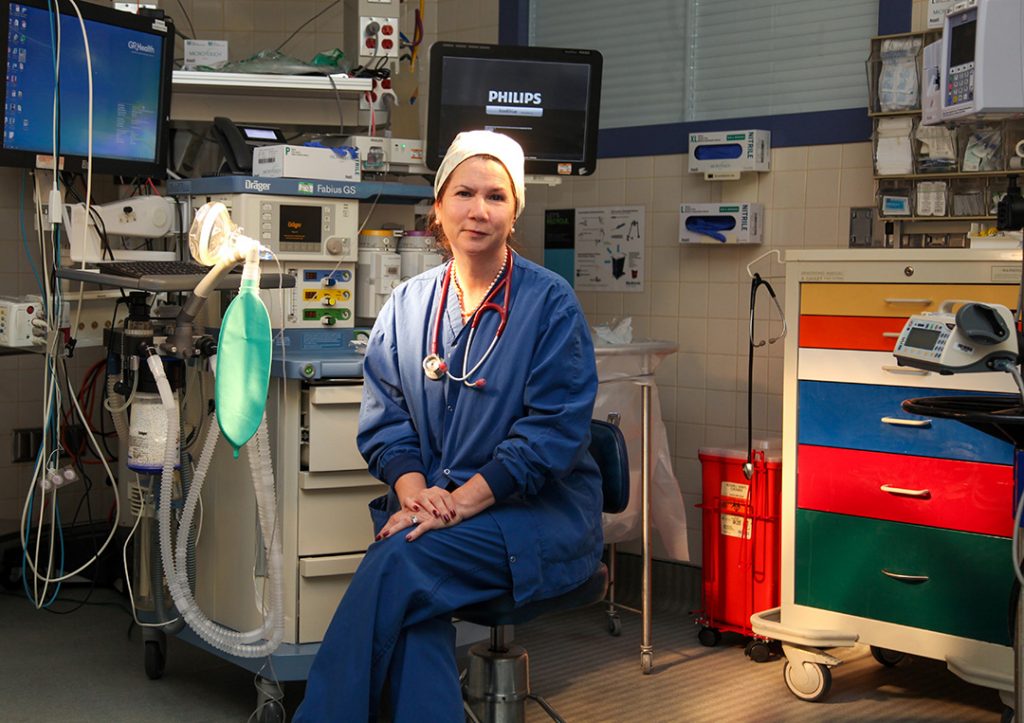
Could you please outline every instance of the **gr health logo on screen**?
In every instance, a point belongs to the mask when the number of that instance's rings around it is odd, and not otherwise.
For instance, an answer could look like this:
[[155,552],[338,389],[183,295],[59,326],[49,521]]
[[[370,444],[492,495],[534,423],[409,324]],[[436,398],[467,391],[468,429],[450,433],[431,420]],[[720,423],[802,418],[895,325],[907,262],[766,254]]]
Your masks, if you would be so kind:
[[127,44],[129,50],[135,53],[149,55],[155,55],[156,49],[154,45],[150,43],[142,43],[131,39]]

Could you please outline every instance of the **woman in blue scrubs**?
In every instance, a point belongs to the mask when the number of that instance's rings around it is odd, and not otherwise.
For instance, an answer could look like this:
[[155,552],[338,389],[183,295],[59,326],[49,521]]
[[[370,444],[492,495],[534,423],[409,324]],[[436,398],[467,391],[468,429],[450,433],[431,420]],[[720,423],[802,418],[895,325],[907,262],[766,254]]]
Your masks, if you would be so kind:
[[370,505],[377,534],[336,612],[309,674],[306,695],[296,721],[376,721],[385,680],[390,682],[391,718],[395,721],[462,721],[463,715],[451,612],[510,592],[518,603],[556,596],[582,584],[596,569],[602,549],[600,476],[587,448],[597,381],[594,353],[588,326],[571,287],[560,276],[519,256],[508,247],[514,224],[525,204],[523,150],[510,137],[485,130],[458,134],[437,171],[431,228],[452,259],[397,288],[377,319],[366,352],[358,444],[372,474],[392,489]]

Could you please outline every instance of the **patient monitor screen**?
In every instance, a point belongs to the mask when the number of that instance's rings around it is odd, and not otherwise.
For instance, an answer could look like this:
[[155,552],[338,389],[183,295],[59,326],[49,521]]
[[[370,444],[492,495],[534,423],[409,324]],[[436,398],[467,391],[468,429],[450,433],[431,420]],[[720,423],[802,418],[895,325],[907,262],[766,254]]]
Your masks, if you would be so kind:
[[504,133],[518,141],[524,150],[526,158],[577,163],[584,161],[591,69],[587,64],[540,62],[501,59],[480,60],[475,58],[449,57],[444,59],[439,148],[443,153],[458,132],[465,129],[486,129]]
[[295,205],[289,205],[281,204],[279,214],[279,239],[283,249],[289,244],[314,244],[320,247],[322,236],[322,219],[321,208],[317,206]]
[[940,335],[940,331],[920,328],[912,328],[908,334],[905,341],[905,346],[920,349],[929,350],[933,349]]
[[952,26],[951,30],[949,68],[953,68],[968,63],[973,63],[975,59],[975,40],[977,20],[973,20],[961,24]]

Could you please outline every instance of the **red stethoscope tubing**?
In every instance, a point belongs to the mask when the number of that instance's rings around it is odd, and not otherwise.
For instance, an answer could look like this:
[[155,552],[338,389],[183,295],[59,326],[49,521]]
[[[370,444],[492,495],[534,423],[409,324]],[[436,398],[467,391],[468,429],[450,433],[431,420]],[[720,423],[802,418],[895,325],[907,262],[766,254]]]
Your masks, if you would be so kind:
[[[455,381],[462,381],[471,387],[478,384],[468,382],[468,378],[476,372],[490,355],[507,324],[510,299],[513,256],[511,250],[507,250],[506,266],[507,270],[503,278],[494,287],[473,314],[469,322],[470,330],[464,353],[464,366],[469,357],[469,352],[476,330],[485,311],[493,311],[498,313],[500,321],[491,344],[474,367],[468,371],[464,370],[464,375],[460,377],[452,376],[445,367],[444,374]],[[452,264],[449,264],[444,276],[440,301],[435,320],[430,352],[431,356],[439,359],[440,339],[440,330],[447,304],[447,297],[452,275]],[[494,298],[504,286],[503,304],[499,305],[493,302]],[[478,380],[480,387],[483,380]]]

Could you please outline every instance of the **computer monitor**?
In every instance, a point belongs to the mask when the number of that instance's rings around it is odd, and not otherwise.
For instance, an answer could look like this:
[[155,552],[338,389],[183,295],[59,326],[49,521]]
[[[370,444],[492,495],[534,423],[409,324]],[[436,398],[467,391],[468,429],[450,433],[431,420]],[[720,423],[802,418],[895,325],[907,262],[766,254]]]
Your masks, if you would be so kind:
[[[165,177],[174,39],[171,21],[145,17],[79,1],[91,56],[93,91],[93,171],[119,175]],[[8,30],[0,42],[6,61],[4,123],[0,151],[0,165],[53,168],[54,138],[54,106],[56,23],[46,0],[0,0],[0,21]],[[70,2],[50,2],[60,19],[58,150],[63,171],[83,171],[86,166],[89,121],[87,64],[81,26]]]
[[426,165],[435,171],[455,135],[464,130],[487,129],[505,133],[519,142],[525,153],[527,175],[588,175],[595,172],[602,68],[602,55],[596,50],[563,49],[438,42],[431,47]]

